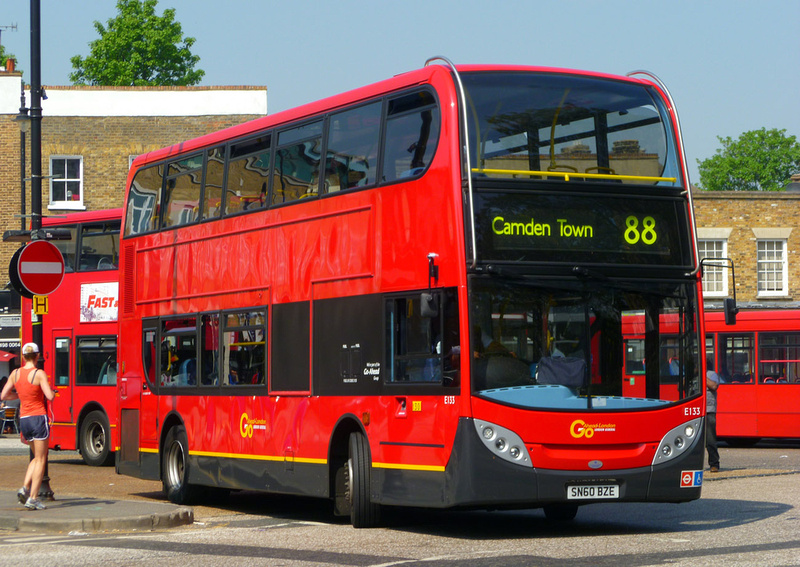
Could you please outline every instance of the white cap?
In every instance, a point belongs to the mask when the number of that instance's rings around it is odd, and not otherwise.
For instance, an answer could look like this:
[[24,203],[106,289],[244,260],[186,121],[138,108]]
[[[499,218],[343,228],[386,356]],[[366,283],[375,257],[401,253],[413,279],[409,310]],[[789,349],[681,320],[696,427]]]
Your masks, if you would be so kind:
[[22,348],[22,353],[23,355],[32,354],[38,354],[39,350],[38,346],[34,343],[30,342],[31,343],[26,343]]

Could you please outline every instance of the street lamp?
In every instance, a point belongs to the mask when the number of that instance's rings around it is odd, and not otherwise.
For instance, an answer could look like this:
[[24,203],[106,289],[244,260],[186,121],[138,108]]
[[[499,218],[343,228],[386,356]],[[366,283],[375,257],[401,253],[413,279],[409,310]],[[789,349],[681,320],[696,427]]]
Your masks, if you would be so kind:
[[30,128],[30,121],[29,110],[26,106],[25,89],[24,80],[21,84],[20,108],[19,113],[14,119],[20,129],[20,139],[21,199],[21,229],[24,233],[26,229],[25,214],[26,216],[26,185],[25,181],[26,165],[26,135]]

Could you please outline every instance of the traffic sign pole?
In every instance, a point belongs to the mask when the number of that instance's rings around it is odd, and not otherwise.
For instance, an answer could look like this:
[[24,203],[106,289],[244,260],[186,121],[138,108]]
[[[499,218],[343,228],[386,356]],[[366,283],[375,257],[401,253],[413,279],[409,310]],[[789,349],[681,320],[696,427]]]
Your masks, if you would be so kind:
[[[31,98],[30,110],[31,122],[31,210],[32,218],[31,227],[33,235],[40,230],[42,225],[42,171],[41,156],[42,134],[41,130],[42,116],[41,100],[43,91],[41,81],[41,33],[40,0],[30,0],[30,46],[31,68],[30,94]],[[39,347],[42,354],[39,367],[43,366],[44,355],[47,351],[43,342],[43,336],[42,315],[37,323],[32,326],[32,339]],[[54,499],[54,494],[50,485],[48,460],[46,461],[44,475],[38,497],[50,500]]]

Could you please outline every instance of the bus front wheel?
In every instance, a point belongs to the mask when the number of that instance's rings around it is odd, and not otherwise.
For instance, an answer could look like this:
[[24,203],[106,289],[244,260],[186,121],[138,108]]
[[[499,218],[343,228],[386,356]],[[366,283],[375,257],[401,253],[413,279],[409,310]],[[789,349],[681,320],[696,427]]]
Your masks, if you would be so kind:
[[360,433],[351,433],[349,440],[349,456],[346,467],[347,481],[347,496],[350,506],[351,525],[356,528],[368,528],[377,526],[380,519],[380,506],[372,502],[370,496],[370,472],[371,466],[367,441],[364,435]]
[[189,484],[188,440],[184,426],[177,426],[170,429],[165,439],[162,464],[162,479],[163,491],[171,502],[178,504],[188,504],[194,501],[198,488]]
[[86,417],[81,424],[78,448],[85,463],[90,466],[103,466],[110,463],[112,455],[110,448],[110,428],[108,419],[104,413],[100,411],[92,411]]

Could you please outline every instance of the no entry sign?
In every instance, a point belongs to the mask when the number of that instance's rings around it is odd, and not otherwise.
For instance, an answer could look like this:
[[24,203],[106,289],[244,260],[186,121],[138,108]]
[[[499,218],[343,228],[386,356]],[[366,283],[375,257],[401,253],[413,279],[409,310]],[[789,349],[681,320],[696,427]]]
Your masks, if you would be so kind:
[[48,241],[38,240],[30,243],[23,248],[17,259],[17,272],[21,285],[33,295],[47,295],[55,291],[61,283],[64,275],[65,267],[63,256],[58,248]]

